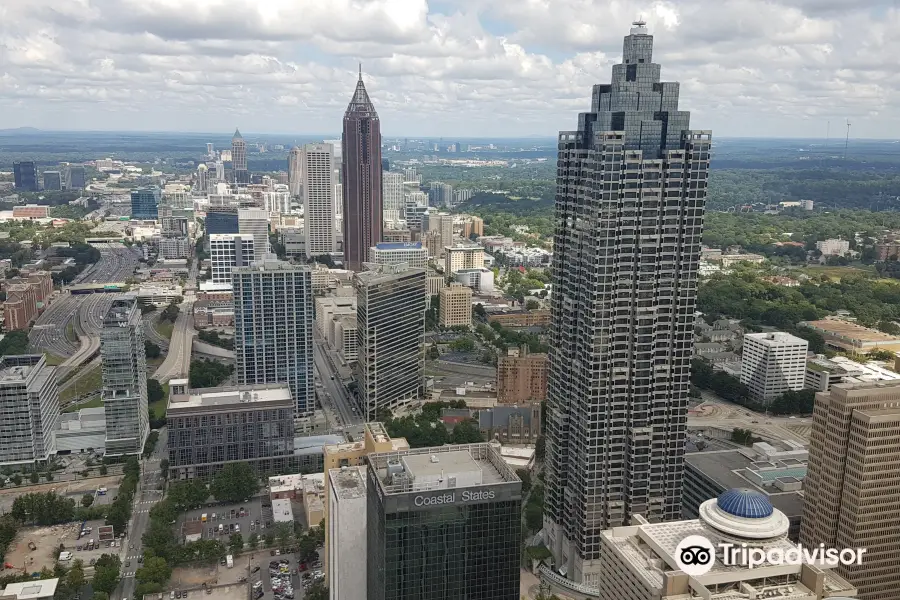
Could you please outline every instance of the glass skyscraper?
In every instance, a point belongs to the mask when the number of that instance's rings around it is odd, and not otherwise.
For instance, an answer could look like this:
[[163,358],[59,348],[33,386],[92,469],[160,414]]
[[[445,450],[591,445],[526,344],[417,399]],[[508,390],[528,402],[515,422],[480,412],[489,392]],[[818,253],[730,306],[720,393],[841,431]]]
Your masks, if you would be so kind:
[[310,415],[315,409],[313,381],[313,295],[310,268],[304,265],[292,265],[281,261],[267,260],[254,263],[251,267],[239,267],[232,270],[233,282],[235,326],[235,351],[237,382],[241,385],[279,383],[288,383],[294,400],[296,416]]
[[142,188],[131,191],[131,217],[137,219],[156,220],[158,217],[159,206],[161,195],[160,188]]
[[14,183],[15,189],[25,191],[38,191],[38,178],[36,166],[34,161],[17,161],[13,163],[14,179]]
[[367,596],[369,600],[518,600],[520,596],[521,510],[521,481],[491,445],[483,443],[374,454],[367,456]]
[[550,344],[544,533],[558,572],[580,583],[596,586],[602,530],[629,523],[635,513],[653,522],[680,518],[682,478],[699,255],[707,188],[711,132],[689,130],[689,113],[678,109],[679,83],[660,81],[660,66],[652,61],[653,39],[642,22],[636,22],[624,42],[622,64],[614,65],[611,83],[593,86],[591,112],[579,114],[577,130],[559,133]]

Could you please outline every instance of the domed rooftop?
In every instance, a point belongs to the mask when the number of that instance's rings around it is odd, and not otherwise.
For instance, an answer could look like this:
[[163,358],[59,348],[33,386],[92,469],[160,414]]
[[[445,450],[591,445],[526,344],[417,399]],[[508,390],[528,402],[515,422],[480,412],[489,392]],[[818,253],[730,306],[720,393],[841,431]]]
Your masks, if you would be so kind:
[[780,511],[775,509],[765,494],[751,489],[732,489],[723,493],[716,499],[709,500],[701,504],[699,512],[700,519],[707,525],[729,536],[748,539],[768,539],[783,536],[787,533],[789,526],[788,518]]
[[748,489],[731,489],[721,494],[717,499],[717,505],[720,510],[737,517],[756,519],[770,517],[775,510],[768,498],[763,493]]

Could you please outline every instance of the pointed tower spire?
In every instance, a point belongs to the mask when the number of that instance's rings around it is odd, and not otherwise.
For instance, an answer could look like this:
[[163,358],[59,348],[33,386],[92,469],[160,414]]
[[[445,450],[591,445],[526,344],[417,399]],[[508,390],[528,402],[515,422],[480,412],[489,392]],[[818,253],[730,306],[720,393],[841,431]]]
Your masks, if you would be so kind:
[[356,88],[347,109],[346,113],[370,113],[377,116],[375,109],[368,95],[362,76],[361,63],[359,63],[359,76]]
[[242,139],[242,136],[238,128],[237,130],[237,127],[233,136],[233,139]]

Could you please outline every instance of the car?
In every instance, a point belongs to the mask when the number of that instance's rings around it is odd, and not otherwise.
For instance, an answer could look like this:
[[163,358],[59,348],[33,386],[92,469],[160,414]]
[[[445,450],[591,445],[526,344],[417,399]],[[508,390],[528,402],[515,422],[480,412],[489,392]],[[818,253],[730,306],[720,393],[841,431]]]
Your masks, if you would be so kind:
[[143,563],[143,556],[139,556],[137,560],[138,563],[141,564]]
[[126,560],[125,565],[126,567],[130,566],[131,563],[130,560]]
[[225,564],[226,566],[226,560],[223,556],[220,560],[220,565],[224,566]]
[[255,573],[259,571],[260,570],[260,566],[258,564],[251,569],[251,573]]

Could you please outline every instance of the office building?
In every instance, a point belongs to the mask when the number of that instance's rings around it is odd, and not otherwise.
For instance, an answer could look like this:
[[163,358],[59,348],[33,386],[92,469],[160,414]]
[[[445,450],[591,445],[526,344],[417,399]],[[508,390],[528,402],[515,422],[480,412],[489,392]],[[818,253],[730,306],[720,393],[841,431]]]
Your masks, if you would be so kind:
[[146,220],[156,220],[158,216],[159,205],[161,197],[161,192],[159,188],[155,187],[149,188],[141,188],[131,191],[131,216],[133,219]]
[[315,408],[313,381],[313,295],[310,269],[304,265],[293,265],[280,261],[266,260],[249,267],[234,268],[235,358],[238,385],[285,383],[289,385],[295,405],[295,416],[311,415]]
[[247,156],[247,149],[246,142],[237,128],[232,139],[232,148],[231,152],[232,168],[234,176],[234,183],[246,185],[250,183],[250,174],[248,169]]
[[383,223],[380,121],[366,90],[360,71],[356,89],[344,115],[342,140],[343,248],[345,267],[353,271],[361,271],[369,248],[381,242]]
[[[453,245],[453,234],[454,216],[446,213],[438,213],[434,209],[430,209],[423,217],[422,228],[423,232],[432,232],[437,234],[438,252],[432,252],[432,256],[436,258],[445,258],[445,247]],[[477,266],[484,266],[480,264]]]
[[489,443],[454,445],[369,455],[367,462],[368,498],[367,519],[367,600],[434,600],[452,598],[471,600],[520,600],[521,508],[521,481]]
[[212,206],[207,210],[205,226],[207,235],[220,234],[239,234],[238,208],[233,206]]
[[209,187],[209,170],[206,164],[202,163],[197,167],[196,178],[196,190],[202,192],[208,191]]
[[232,284],[232,271],[237,268],[251,265],[255,259],[254,250],[254,240],[253,236],[248,237],[234,234],[209,234],[212,283],[227,284]]
[[69,165],[65,171],[66,180],[65,183],[65,188],[68,190],[83,189],[86,187],[86,174],[85,167],[81,165]]
[[383,230],[383,243],[412,242],[412,237],[410,229],[395,229],[387,228]]
[[873,361],[869,363],[861,363],[842,356],[835,356],[829,360],[822,355],[818,355],[812,358],[807,358],[804,385],[804,389],[819,391],[829,391],[832,385],[839,383],[873,383],[881,381],[887,381],[900,380],[900,373],[882,366]]
[[367,600],[366,586],[367,582],[367,540],[366,529],[367,501],[366,472],[365,467],[345,467],[328,471],[328,519],[329,553],[327,563],[330,600]]
[[395,172],[384,172],[382,176],[383,182],[383,221],[386,223],[399,221],[404,217],[405,207],[405,197],[404,182],[402,173],[394,171]]
[[238,232],[242,237],[251,236],[254,242],[254,260],[262,260],[269,250],[269,225],[268,214],[265,210],[257,209],[246,209],[242,208],[238,210]]
[[444,271],[445,275],[451,275],[459,271],[467,269],[476,269],[484,267],[484,249],[479,246],[462,246],[450,247],[448,246],[444,248]]
[[408,228],[412,231],[422,233],[424,222],[429,209],[426,204],[420,204],[416,202],[411,202],[408,198],[405,210],[405,217]]
[[33,161],[16,161],[13,163],[14,179],[14,185],[16,190],[34,192],[39,191],[38,175],[36,165]]
[[336,250],[334,204],[333,158],[334,148],[329,144],[306,144],[302,150],[301,159],[303,173],[302,188],[304,211],[304,221],[306,237],[306,254],[307,258],[334,253]]
[[[558,571],[574,581],[596,586],[603,529],[626,524],[639,513],[652,522],[675,519],[681,516],[681,487],[701,234],[705,203],[711,132],[689,130],[689,112],[678,110],[678,83],[660,82],[660,66],[652,62],[652,37],[639,21],[624,40],[623,64],[613,66],[612,83],[593,86],[591,111],[578,116],[579,130],[559,133],[554,249],[550,369],[548,387],[546,486],[544,537]],[[613,176],[622,183],[604,182]]]
[[798,391],[804,388],[808,347],[808,341],[784,332],[771,332],[769,333],[749,333],[744,336],[741,365],[741,383],[747,385],[752,399],[766,405],[788,390]]
[[459,283],[455,282],[440,290],[439,324],[444,327],[465,326],[472,327],[472,289]]
[[442,290],[447,286],[446,278],[442,275],[431,272],[427,272],[426,279],[427,292],[429,297],[438,296]]
[[405,265],[384,265],[379,270],[357,273],[354,280],[357,292],[357,317],[358,339],[356,375],[363,413],[368,420],[374,420],[382,408],[392,409],[402,403],[418,399],[422,396],[424,381],[424,348],[426,293],[425,269],[404,269]]
[[850,250],[850,241],[839,239],[827,239],[825,240],[820,240],[816,242],[816,249],[820,252],[822,256],[845,256]]
[[55,367],[47,365],[43,354],[31,355],[8,355],[0,358],[0,401],[4,410],[0,414],[0,466],[9,467],[13,466],[28,467],[44,464],[57,453],[55,434],[59,427],[60,410],[58,385],[56,381]]
[[[764,494],[744,489],[733,489],[703,503],[699,519],[657,523],[650,523],[640,515],[633,515],[633,525],[615,527],[601,532],[599,600],[686,600],[693,597],[711,600],[763,599],[774,600],[819,600],[845,598],[856,594],[854,587],[836,573],[821,565],[771,563],[765,555],[761,564],[751,567],[741,560],[724,560],[725,551],[718,549],[720,544],[746,545],[750,548],[764,548],[783,557],[788,552],[795,553],[798,546],[787,538],[788,521],[784,514],[772,506]],[[678,560],[682,554],[679,544],[690,535],[707,539],[715,548],[715,563],[708,573],[692,576],[684,572]]]
[[167,432],[168,481],[212,477],[228,463],[240,462],[249,464],[257,474],[284,472],[289,468],[294,449],[294,403],[288,384],[270,384],[187,390],[186,394],[171,394],[166,411]]
[[461,269],[454,274],[456,281],[471,288],[478,294],[489,295],[495,293],[494,278],[494,274],[492,270],[485,267],[477,267],[479,268]]
[[288,158],[288,183],[290,194],[295,197],[301,196],[303,174],[302,159],[302,150],[297,146],[293,146],[290,151]]
[[857,588],[860,600],[897,600],[900,596],[900,551],[896,537],[897,525],[900,521],[900,506],[896,491],[900,489],[900,390],[900,382],[884,382],[875,384],[835,384],[829,393],[816,393],[810,440],[808,472],[804,484],[804,512],[801,525],[800,542],[809,547],[825,544],[827,548],[867,548],[867,553],[861,565],[841,566],[836,570]]
[[100,350],[102,370],[102,386],[101,391],[106,421],[106,456],[141,454],[149,429],[147,390],[147,373],[144,342],[143,323],[136,298],[126,296],[115,299],[103,319],[100,340]]
[[369,262],[381,265],[394,265],[404,263],[413,268],[425,268],[428,259],[427,250],[423,247],[421,242],[383,242],[369,249]]
[[43,190],[48,191],[60,191],[62,188],[62,177],[60,171],[43,171]]
[[497,372],[497,400],[499,404],[516,405],[534,402],[542,402],[546,399],[547,391],[547,380],[549,368],[548,355],[543,353],[529,354],[527,346],[517,349],[509,349],[507,355],[498,357]]

